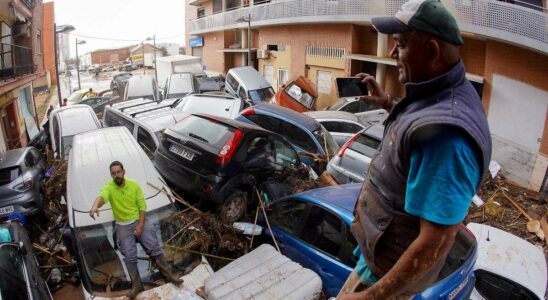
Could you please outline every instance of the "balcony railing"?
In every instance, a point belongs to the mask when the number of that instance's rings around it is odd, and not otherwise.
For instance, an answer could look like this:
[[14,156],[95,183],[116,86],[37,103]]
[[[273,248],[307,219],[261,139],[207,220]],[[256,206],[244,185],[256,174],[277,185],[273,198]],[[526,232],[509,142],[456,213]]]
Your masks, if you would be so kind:
[[31,48],[24,47],[10,44],[0,43],[0,80],[4,80],[21,76],[27,74],[35,73],[35,66],[33,60],[33,52]]
[[[214,31],[243,27],[247,25],[234,21],[239,18],[251,14],[252,26],[257,27],[275,25],[305,23],[321,23],[360,22],[370,21],[372,17],[388,15],[393,15],[406,0],[279,0],[268,3],[241,8],[216,14],[191,21],[190,33],[194,35]],[[526,46],[543,52],[548,53],[548,14],[536,10],[494,0],[441,0],[455,16],[462,31],[469,32]]]

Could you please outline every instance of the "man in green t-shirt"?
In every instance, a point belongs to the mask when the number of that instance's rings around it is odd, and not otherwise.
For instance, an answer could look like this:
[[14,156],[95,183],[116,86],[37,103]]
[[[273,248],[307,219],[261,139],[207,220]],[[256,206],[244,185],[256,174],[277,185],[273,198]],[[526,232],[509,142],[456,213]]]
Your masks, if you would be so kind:
[[99,216],[99,208],[106,203],[110,203],[116,224],[115,230],[120,251],[124,255],[124,259],[127,269],[132,281],[132,288],[128,296],[132,298],[136,297],[143,289],[137,265],[137,242],[138,240],[146,252],[156,263],[161,273],[167,281],[177,285],[181,284],[183,280],[177,278],[170,272],[170,267],[165,260],[162,250],[152,223],[147,221],[145,217],[147,207],[141,187],[136,181],[124,178],[125,172],[122,163],[115,161],[110,164],[110,171],[112,178],[103,188],[92,207],[90,211],[90,216],[95,220],[95,216]]

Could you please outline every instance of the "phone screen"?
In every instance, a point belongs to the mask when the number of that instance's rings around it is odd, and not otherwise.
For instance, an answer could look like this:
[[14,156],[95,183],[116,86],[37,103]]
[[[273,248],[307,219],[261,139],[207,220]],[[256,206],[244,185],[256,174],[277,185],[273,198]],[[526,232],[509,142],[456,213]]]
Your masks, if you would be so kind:
[[336,77],[336,83],[339,97],[352,97],[363,96],[368,95],[367,85],[361,82],[361,78],[357,77]]

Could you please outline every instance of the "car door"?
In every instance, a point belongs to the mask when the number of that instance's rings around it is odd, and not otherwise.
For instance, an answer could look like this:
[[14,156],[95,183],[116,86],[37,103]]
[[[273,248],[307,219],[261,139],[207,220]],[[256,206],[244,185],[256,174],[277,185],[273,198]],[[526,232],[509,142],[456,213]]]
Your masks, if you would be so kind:
[[137,131],[137,136],[136,138],[138,143],[148,156],[151,160],[157,148],[157,145],[150,133],[146,130],[148,129],[141,127],[143,126],[138,126]]
[[349,234],[349,227],[339,217],[329,210],[317,205],[312,205],[309,209],[302,229],[299,233],[299,239],[305,243],[305,246],[301,248],[301,254],[304,259],[302,264],[319,274],[322,279],[324,290],[328,297],[336,296],[346,280],[355,265],[357,261],[352,252],[357,244],[351,234]]
[[[305,260],[305,258],[302,254],[302,248],[306,245],[298,239],[304,225],[305,218],[311,205],[308,203],[303,201],[291,199],[291,200],[278,201],[271,204],[270,208],[271,210],[268,215],[269,221],[271,225],[273,235],[282,253],[283,254],[292,260],[302,264]],[[267,231],[264,231],[268,240],[273,244],[271,232]]]

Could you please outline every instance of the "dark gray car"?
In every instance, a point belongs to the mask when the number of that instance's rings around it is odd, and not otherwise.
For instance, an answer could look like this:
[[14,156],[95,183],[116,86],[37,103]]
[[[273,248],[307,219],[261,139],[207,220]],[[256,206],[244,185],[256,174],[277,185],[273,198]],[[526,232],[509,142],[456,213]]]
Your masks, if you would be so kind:
[[40,152],[35,147],[26,147],[8,151],[0,156],[0,218],[8,217],[12,212],[18,212],[27,215],[32,215],[38,213],[44,206],[45,201],[43,192],[42,177],[45,166],[45,160]]

